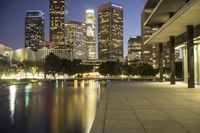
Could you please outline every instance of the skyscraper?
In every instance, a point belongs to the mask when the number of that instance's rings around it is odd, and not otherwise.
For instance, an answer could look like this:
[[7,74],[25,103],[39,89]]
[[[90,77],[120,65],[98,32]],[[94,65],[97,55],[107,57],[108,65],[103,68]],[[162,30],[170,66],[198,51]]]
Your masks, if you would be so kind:
[[128,52],[129,56],[130,54],[134,54],[139,60],[141,56],[141,36],[131,36],[129,40],[128,41]]
[[40,48],[43,47],[44,43],[45,43],[44,34],[45,34],[44,30],[45,26],[44,21],[44,13],[40,11],[36,10],[31,10],[33,11],[28,11],[26,12],[25,23],[25,47],[29,47],[33,50],[36,51]]
[[50,38],[50,42],[56,47],[54,48],[64,48],[65,46],[65,13],[66,15],[65,6],[66,5],[65,0],[50,0],[50,36],[49,34]]
[[141,39],[142,43],[141,48],[141,62],[143,63],[147,63],[151,65],[155,68],[159,67],[158,66],[158,60],[159,62],[158,58],[157,53],[158,55],[158,46],[146,45],[144,45],[144,42],[156,31],[157,31],[158,28],[155,25],[154,27],[144,26],[144,24],[147,19],[150,15],[153,10],[155,5],[151,5],[153,6],[151,8],[147,8],[147,10],[145,7],[141,15]]
[[86,10],[85,20],[86,32],[86,39],[87,55],[87,59],[96,59],[96,23],[95,14],[94,10]]
[[105,4],[100,6],[98,10],[98,49],[99,59],[117,59],[123,57],[123,10],[122,6],[113,4],[111,3],[107,3]]
[[66,28],[67,32],[66,37],[67,47],[71,49],[72,50],[72,54],[73,58],[78,59],[86,59],[86,28],[84,23],[75,21],[68,21],[67,25],[66,23]]

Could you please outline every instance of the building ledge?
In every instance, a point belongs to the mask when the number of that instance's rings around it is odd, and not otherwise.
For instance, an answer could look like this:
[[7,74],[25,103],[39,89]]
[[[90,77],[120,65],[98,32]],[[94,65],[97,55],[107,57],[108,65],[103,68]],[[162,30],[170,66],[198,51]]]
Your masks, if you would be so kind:
[[197,18],[200,18],[200,0],[191,0],[190,2],[183,7],[163,25],[162,25],[160,29],[155,32],[148,40],[146,40],[144,44],[151,44],[160,43],[164,43],[169,41],[169,37],[172,36],[177,36],[185,32],[186,32],[186,26],[188,25],[192,25],[196,26],[200,24],[200,20]]
[[169,18],[169,14],[170,12],[175,13],[186,4],[185,0],[180,0],[176,1],[172,0],[160,0],[157,5],[152,12],[145,22],[143,26],[147,26],[152,25],[165,23]]

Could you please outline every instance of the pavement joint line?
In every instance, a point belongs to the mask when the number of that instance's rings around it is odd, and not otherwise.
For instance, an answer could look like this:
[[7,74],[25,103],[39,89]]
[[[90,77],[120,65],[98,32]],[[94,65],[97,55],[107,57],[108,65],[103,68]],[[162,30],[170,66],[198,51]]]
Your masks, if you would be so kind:
[[[185,130],[189,133],[191,133],[191,131],[190,131],[185,127],[178,121],[169,115],[165,112],[159,107],[156,105],[150,100],[149,99],[149,98],[142,96],[139,94],[140,96],[147,100],[153,105],[156,107],[157,107],[157,109],[166,115],[172,120],[174,121],[179,125]],[[168,99],[162,96],[158,96],[161,97],[163,99],[169,100]],[[174,102],[169,101],[172,103],[176,104],[178,106],[180,105],[178,105]],[[148,132],[146,130],[145,128],[145,132]],[[190,112],[192,113],[191,110]],[[138,118],[137,114],[136,115]],[[150,93],[152,93],[151,91]],[[181,98],[181,97],[180,96],[180,98]],[[140,121],[140,120],[139,119],[139,121]],[[143,125],[142,124],[142,126],[143,126]]]
[[[129,101],[127,97],[124,92],[124,91],[121,90],[121,91],[123,94],[123,95],[125,98],[127,102],[131,108],[132,111],[135,115],[137,119],[141,125],[145,132],[146,133],[148,133],[143,124],[139,118],[137,114],[132,106]],[[130,87],[129,84],[128,86]]]
[[[164,84],[149,83],[143,82],[145,83],[129,82],[118,82],[112,81],[114,82],[108,82],[106,89],[105,100],[106,102],[104,103],[105,107],[105,111],[103,117],[103,125],[101,129],[103,128],[102,132],[105,133],[111,129],[107,125],[109,114],[109,110],[119,110],[117,111],[123,110],[120,105],[126,104],[125,106],[129,108],[130,114],[135,116],[134,120],[139,124],[140,124],[140,128],[143,132],[148,133],[150,129],[150,131],[179,131],[183,131],[187,133],[191,133],[194,126],[199,132],[198,121],[195,119],[199,119],[200,114],[196,110],[200,101],[198,97],[200,94],[200,90],[195,89],[188,89],[181,85],[177,85],[177,87],[164,83]],[[149,113],[150,117],[146,116],[140,118],[140,113]],[[154,113],[160,113],[161,118],[154,118]],[[112,104],[118,104],[116,109],[112,108]],[[192,123],[190,123],[194,121],[194,125],[190,126],[187,125]],[[118,127],[113,127],[111,128],[117,131]],[[134,128],[126,127],[125,130],[132,129]],[[189,115],[191,112],[191,115],[187,116],[187,112]],[[188,123],[187,120],[192,121]],[[130,125],[132,124],[130,120]],[[153,113],[153,116],[150,114]]]
[[[157,109],[163,113],[167,116],[172,120],[174,121],[179,125],[185,130],[189,133],[191,132],[179,122],[175,119],[169,115],[164,111],[160,108],[158,107]],[[152,103],[153,104],[151,100],[150,103]]]
[[109,86],[107,82],[106,85],[106,105],[104,117],[103,129],[103,133],[105,133],[105,129],[106,119],[108,106],[108,99],[110,87]]
[[[148,100],[150,99],[146,97],[141,95],[139,92],[138,95],[139,95],[145,99],[147,100],[153,105],[160,111],[170,118],[172,120],[173,120],[185,130],[190,133],[188,129],[187,129],[179,122],[171,117],[165,112],[162,110],[160,109],[162,108],[160,108],[156,105],[150,100]],[[143,125],[138,116],[136,112],[134,111],[135,114],[137,118],[141,124],[145,131],[147,133],[147,131],[145,127]],[[161,97],[163,99],[169,100],[167,99],[162,96],[158,96]],[[126,98],[128,103],[130,104],[129,99],[128,101],[127,96]],[[172,103],[176,104],[176,103],[169,101]],[[131,106],[131,107],[133,110],[135,109]],[[152,93],[151,91],[150,93]],[[177,106],[179,106],[178,104]]]

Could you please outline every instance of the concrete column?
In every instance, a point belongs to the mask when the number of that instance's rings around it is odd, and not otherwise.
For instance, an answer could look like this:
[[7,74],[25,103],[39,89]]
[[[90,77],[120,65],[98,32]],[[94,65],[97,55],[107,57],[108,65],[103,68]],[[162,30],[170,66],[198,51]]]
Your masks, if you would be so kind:
[[188,58],[187,53],[187,47],[184,47],[183,50],[183,66],[184,78],[184,82],[187,83],[188,83],[188,61],[187,56]]
[[161,42],[159,45],[159,68],[160,78],[160,82],[163,82],[163,45]]
[[175,84],[175,37],[174,36],[170,36],[170,84]]
[[194,72],[194,42],[193,40],[194,36],[193,25],[188,25],[187,28],[187,51],[188,55],[187,53],[188,59],[188,88],[193,88],[195,87]]

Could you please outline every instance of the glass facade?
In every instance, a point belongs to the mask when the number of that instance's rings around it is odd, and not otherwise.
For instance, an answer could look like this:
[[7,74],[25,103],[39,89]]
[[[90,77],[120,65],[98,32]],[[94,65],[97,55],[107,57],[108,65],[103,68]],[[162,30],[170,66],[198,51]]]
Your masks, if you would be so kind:
[[86,28],[86,37],[87,53],[87,59],[96,59],[96,21],[95,14],[94,10],[86,10],[85,22]]
[[43,47],[45,43],[45,38],[44,40],[45,34],[44,30],[45,26],[44,21],[43,12],[39,11],[28,11],[26,12],[25,23],[25,47],[29,47],[33,50],[38,50],[38,49]]
[[63,48],[65,45],[65,16],[66,10],[65,12],[66,1],[64,0],[50,0],[50,42],[54,44],[56,48]]
[[122,6],[116,5],[111,3],[107,3],[99,7],[98,12],[98,49],[99,59],[118,59],[122,57],[123,57],[123,10]]
[[140,59],[141,53],[141,36],[131,36],[129,40],[128,41],[128,54],[133,54],[131,53],[135,54],[138,59]]
[[69,21],[66,25],[67,32],[66,37],[67,47],[73,50],[72,51],[73,58],[78,59],[86,59],[86,27],[84,23],[73,21]]

